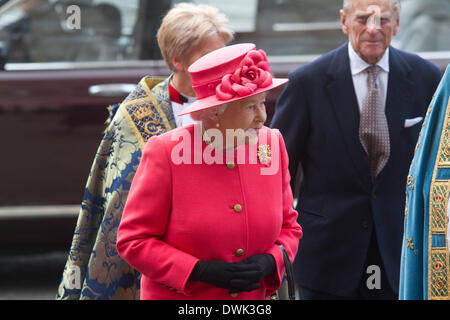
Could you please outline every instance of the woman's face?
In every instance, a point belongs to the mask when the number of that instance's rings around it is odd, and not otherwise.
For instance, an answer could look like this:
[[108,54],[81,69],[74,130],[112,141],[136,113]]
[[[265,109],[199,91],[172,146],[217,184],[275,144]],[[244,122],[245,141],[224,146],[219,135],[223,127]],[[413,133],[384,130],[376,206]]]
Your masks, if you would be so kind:
[[[227,130],[232,131],[243,131],[247,133],[257,133],[259,129],[261,129],[267,118],[265,104],[266,94],[265,92],[232,102],[225,110],[223,114],[218,117],[219,130],[221,130],[225,137]],[[247,140],[245,144],[249,144]]]

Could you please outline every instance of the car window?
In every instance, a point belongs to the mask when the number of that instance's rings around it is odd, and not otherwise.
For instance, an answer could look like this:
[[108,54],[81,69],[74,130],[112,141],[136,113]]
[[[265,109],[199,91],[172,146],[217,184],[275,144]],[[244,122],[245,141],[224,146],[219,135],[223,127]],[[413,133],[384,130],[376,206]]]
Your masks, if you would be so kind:
[[[0,54],[4,63],[117,61],[162,60],[155,37],[161,18],[170,7],[181,1],[95,0],[2,0],[0,4]],[[193,2],[212,5],[217,7],[228,16],[236,33],[236,42],[252,42],[272,56],[320,55],[335,48],[347,40],[340,27],[339,11],[342,6],[342,0],[231,0],[224,1],[209,0],[198,0]],[[450,0],[402,0],[401,25],[399,35],[393,39],[393,45],[401,49],[415,52],[450,51]]]
[[7,62],[106,61],[133,59],[137,58],[134,28],[138,17],[138,0],[129,0],[125,1],[111,0],[72,1],[60,0],[20,0],[20,1],[7,1],[0,10],[0,39],[3,55]]
[[[197,3],[204,3],[216,6],[228,15],[237,33],[237,40],[255,42],[257,46],[265,49],[269,55],[276,56],[305,55],[320,55],[333,49],[346,41],[348,37],[341,31],[339,12],[343,4],[343,0],[253,0],[244,2],[240,0],[217,1],[211,0],[198,0]],[[392,44],[397,48],[413,52],[450,51],[450,0],[401,0],[401,6],[400,27],[399,34],[393,38]]]
[[326,52],[334,48],[346,40],[341,30],[339,20],[339,10],[342,5],[342,1],[336,0],[252,0],[248,1],[234,0],[225,1],[199,0],[195,3],[202,3],[214,5],[227,15],[236,33],[236,41],[242,42],[246,41],[255,43],[257,47],[264,48],[269,55],[276,56],[287,55],[318,54]]

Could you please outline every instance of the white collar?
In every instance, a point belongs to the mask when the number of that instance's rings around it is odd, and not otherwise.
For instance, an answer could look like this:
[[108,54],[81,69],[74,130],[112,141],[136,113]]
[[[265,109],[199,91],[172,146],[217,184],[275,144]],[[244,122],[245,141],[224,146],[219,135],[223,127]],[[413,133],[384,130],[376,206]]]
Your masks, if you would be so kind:
[[[348,48],[350,63],[350,67],[352,75],[355,75],[363,71],[368,67],[371,66],[371,65],[364,61],[355,51],[352,46],[350,42],[348,44]],[[385,51],[384,55],[383,56],[376,64],[378,66],[386,72],[389,72],[389,46]]]

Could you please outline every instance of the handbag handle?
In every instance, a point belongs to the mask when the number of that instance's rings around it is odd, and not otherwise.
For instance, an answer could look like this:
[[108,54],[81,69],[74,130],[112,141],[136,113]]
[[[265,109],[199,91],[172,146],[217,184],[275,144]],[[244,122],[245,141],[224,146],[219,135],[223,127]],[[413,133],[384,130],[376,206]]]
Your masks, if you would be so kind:
[[279,246],[282,251],[286,272],[286,273],[288,285],[288,292],[289,300],[295,300],[295,285],[292,264],[287,253],[286,249],[280,243]]

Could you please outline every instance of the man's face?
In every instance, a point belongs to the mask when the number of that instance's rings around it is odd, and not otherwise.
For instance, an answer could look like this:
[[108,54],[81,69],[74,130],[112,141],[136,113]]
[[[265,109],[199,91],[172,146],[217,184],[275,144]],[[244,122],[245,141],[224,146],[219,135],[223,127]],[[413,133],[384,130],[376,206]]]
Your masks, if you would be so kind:
[[388,46],[390,45],[392,37],[398,33],[399,23],[399,18],[394,9],[394,0],[352,0],[352,5],[348,12],[340,11],[342,31],[349,36],[349,40],[356,53],[365,61],[370,64],[374,64],[380,60]]

